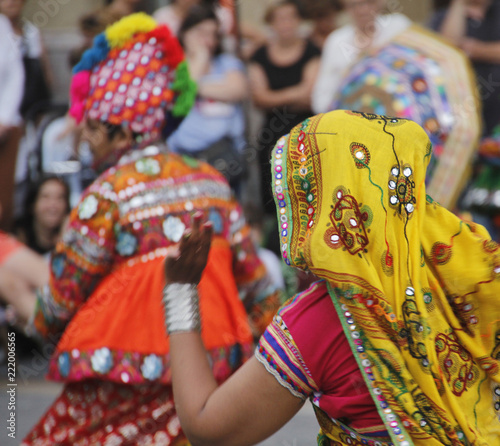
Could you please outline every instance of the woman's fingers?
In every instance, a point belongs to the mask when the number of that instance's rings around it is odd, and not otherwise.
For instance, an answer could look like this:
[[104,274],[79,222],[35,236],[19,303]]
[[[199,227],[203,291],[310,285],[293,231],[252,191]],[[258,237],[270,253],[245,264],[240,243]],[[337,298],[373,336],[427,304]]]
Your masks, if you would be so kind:
[[193,217],[191,228],[187,229],[184,233],[179,244],[171,248],[167,256],[165,264],[165,271],[167,282],[192,283],[198,283],[206,265],[210,249],[213,232],[213,226],[211,222],[203,222],[203,213],[197,212]]
[[193,217],[192,229],[194,234],[199,234],[203,219],[203,214],[200,212],[196,212]]

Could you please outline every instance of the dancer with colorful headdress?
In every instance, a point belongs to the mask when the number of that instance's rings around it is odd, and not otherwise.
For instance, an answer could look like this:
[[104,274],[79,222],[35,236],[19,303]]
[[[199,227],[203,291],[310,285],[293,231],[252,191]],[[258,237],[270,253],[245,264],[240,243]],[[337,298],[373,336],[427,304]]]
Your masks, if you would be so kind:
[[[203,258],[192,264],[188,275],[174,275],[193,251],[210,245],[210,229],[199,226],[180,246],[181,257],[166,259],[167,284],[163,296],[167,321],[176,321],[177,330],[167,327],[170,333],[173,385],[181,424],[193,444],[243,446],[257,443],[287,422],[309,397],[313,404],[321,428],[318,445],[424,446],[499,445],[500,428],[500,248],[482,227],[459,219],[426,195],[425,174],[431,155],[431,143],[423,128],[409,120],[348,111],[336,111],[309,118],[277,142],[272,157],[272,184],[279,217],[283,259],[287,264],[310,271],[322,279],[286,303],[263,335],[253,357],[227,382],[218,388],[204,356],[193,313],[182,315],[172,310],[172,291],[180,282],[189,282],[203,267]],[[197,293],[186,290],[181,297],[193,308]]]
[[[48,378],[66,383],[63,392],[26,438],[22,444],[94,445],[99,444],[145,444],[180,445],[187,444],[176,414],[172,395],[168,338],[165,334],[161,304],[155,299],[164,286],[162,262],[167,252],[177,243],[196,212],[213,223],[215,235],[210,252],[210,261],[200,286],[204,341],[217,381],[223,381],[252,354],[252,327],[256,335],[263,329],[278,306],[278,297],[268,285],[265,270],[253,249],[240,207],[233,199],[228,184],[220,174],[207,164],[169,153],[155,143],[172,130],[189,111],[196,93],[179,43],[166,26],[159,26],[147,15],[139,13],[124,18],[99,35],[76,67],[71,88],[72,101],[70,114],[84,125],[83,135],[93,152],[95,167],[102,173],[84,193],[78,205],[72,212],[68,226],[51,259],[51,276],[49,285],[39,291],[35,309],[23,310],[26,319],[32,310],[34,315],[28,329],[58,344],[50,361]],[[251,327],[246,310],[251,313]]]

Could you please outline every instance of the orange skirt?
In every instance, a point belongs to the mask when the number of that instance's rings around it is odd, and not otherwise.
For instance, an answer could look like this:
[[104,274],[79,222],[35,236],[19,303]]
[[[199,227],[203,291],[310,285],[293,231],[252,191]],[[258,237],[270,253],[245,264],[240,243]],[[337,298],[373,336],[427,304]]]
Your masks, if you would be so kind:
[[[161,302],[164,285],[163,259],[159,258],[131,265],[123,265],[103,280],[84,306],[80,308],[67,327],[51,360],[48,377],[53,380],[69,382],[95,378],[130,384],[153,382],[171,383],[169,363],[169,340],[165,330],[164,313]],[[205,346],[211,357],[214,374],[218,381],[224,380],[246,359],[252,355],[252,338],[247,315],[238,294],[232,271],[232,253],[227,242],[221,239],[215,239],[212,244],[208,263],[199,286],[202,335]]]

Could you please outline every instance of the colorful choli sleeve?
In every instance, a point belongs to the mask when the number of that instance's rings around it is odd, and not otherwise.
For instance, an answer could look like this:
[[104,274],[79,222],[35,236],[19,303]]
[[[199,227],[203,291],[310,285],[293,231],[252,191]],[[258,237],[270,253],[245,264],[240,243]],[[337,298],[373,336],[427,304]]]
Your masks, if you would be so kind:
[[51,258],[50,280],[48,285],[37,291],[37,302],[33,320],[27,330],[33,334],[46,338],[59,336],[75,313],[85,302],[99,283],[110,271],[112,267],[116,245],[114,227],[119,218],[115,194],[110,191],[106,191],[94,184],[84,194],[79,204],[71,213],[69,223]]
[[282,303],[282,291],[275,287],[269,277],[265,267],[258,256],[256,249],[250,235],[250,227],[246,224],[241,207],[234,201],[229,217],[231,222],[231,246],[233,253],[233,272],[240,296],[248,313],[250,325],[254,338],[259,338],[270,323]]
[[264,365],[267,371],[271,373],[283,387],[287,388],[293,395],[303,400],[305,400],[315,392],[319,391],[318,385],[314,381],[310,373],[294,340],[281,316],[279,314],[274,317],[273,321],[267,328],[261,338],[255,351],[255,355],[258,361]]

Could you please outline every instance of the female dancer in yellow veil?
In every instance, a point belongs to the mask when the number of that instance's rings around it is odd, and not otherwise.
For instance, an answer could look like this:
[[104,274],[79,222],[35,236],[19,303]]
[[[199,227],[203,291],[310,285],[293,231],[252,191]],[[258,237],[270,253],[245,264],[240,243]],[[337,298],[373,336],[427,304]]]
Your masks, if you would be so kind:
[[[425,170],[433,151],[425,132],[413,121],[347,111],[335,111],[308,119],[278,141],[272,156],[273,185],[281,227],[282,252],[286,263],[309,270],[322,279],[305,292],[286,303],[260,341],[254,357],[220,388],[211,377],[196,325],[196,291],[176,292],[175,297],[194,311],[175,312],[171,291],[181,283],[196,283],[204,261],[198,250],[210,241],[210,227],[197,224],[179,246],[180,256],[166,258],[167,286],[164,293],[167,327],[171,324],[171,349],[174,392],[180,421],[193,444],[244,445],[260,441],[290,419],[307,396],[313,401],[321,428],[319,445],[476,445],[500,445],[500,249],[482,227],[459,219],[425,194]],[[370,405],[361,397],[365,394],[371,395]],[[348,368],[350,383],[341,372]],[[336,330],[343,336],[330,339]]]

